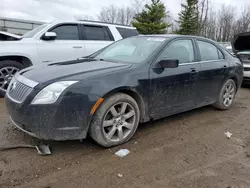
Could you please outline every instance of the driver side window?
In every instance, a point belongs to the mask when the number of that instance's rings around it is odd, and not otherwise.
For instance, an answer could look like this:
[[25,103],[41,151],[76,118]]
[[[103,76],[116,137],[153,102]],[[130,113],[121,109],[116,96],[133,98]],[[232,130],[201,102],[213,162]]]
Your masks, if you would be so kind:
[[61,25],[57,27],[52,30],[51,31],[51,32],[55,32],[57,35],[56,40],[79,40],[79,37],[78,26],[74,24],[70,25]]
[[194,57],[194,50],[192,40],[178,40],[171,43],[171,44],[166,47],[160,56],[160,59],[178,59],[180,64],[188,63],[193,62],[194,62],[195,58]]

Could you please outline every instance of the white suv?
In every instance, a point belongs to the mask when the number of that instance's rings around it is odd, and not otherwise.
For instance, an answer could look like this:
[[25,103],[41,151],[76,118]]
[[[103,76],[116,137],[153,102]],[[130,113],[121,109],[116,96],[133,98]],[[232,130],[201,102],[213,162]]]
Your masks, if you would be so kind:
[[13,75],[19,70],[26,67],[40,63],[48,63],[53,62],[74,60],[89,55],[110,44],[115,41],[138,34],[135,28],[126,26],[103,23],[99,22],[85,21],[80,21],[78,22],[54,22],[42,25],[27,33],[23,36],[21,40],[15,41],[8,41],[0,42],[0,94],[4,94]]

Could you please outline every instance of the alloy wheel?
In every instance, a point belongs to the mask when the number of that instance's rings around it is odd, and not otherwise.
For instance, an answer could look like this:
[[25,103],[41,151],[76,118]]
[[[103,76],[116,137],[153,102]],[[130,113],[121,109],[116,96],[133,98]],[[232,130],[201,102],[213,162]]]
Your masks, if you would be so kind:
[[6,91],[9,85],[11,80],[15,74],[16,73],[20,70],[19,69],[15,67],[4,67],[0,69],[0,89],[4,91]]
[[125,140],[129,135],[135,126],[136,120],[136,115],[135,110],[133,106],[126,102],[121,102],[114,105],[110,108],[109,109],[104,117],[104,120],[102,126],[103,132],[106,139],[112,142],[121,142]]
[[235,88],[233,84],[231,83],[229,83],[225,88],[223,96],[223,104],[227,107],[231,105],[234,99],[235,95]]

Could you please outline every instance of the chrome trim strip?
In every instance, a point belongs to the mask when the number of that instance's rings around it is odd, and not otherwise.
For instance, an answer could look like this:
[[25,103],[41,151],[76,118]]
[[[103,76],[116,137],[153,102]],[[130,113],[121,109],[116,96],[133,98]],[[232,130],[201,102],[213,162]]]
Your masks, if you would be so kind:
[[199,64],[201,62],[190,62],[192,63],[187,63],[179,64],[179,66],[191,65],[194,64]]
[[193,62],[187,63],[179,64],[179,66],[191,65],[194,64],[207,63],[216,62],[225,61],[225,59],[220,59],[222,60],[213,60],[207,61]]
[[12,123],[19,129],[29,135],[33,137],[39,138],[35,135],[35,134],[27,131],[20,127],[11,117],[12,116],[9,116]]
[[226,61],[226,59],[220,59],[218,60],[212,60],[204,61],[200,61],[200,63],[208,63],[213,62]]
[[78,130],[82,128],[79,127],[66,127],[62,128],[55,129],[57,130],[61,130],[65,131],[70,130]]
[[16,74],[14,77],[16,80],[24,84],[25,85],[30,87],[33,88],[39,84],[40,83],[38,83],[27,78],[19,74]]

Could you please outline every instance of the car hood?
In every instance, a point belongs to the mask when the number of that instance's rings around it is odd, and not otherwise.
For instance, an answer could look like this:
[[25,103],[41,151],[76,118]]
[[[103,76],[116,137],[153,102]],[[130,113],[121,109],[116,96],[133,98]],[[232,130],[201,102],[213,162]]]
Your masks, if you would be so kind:
[[8,45],[9,44],[20,44],[27,43],[31,43],[38,42],[32,38],[20,38],[22,37],[18,38],[18,40],[10,41],[0,41],[0,44],[4,44]]
[[112,72],[114,72],[131,67],[132,66],[131,64],[117,63],[107,61],[87,60],[78,60],[74,61],[71,61],[58,63],[54,63],[42,65],[33,66],[23,70],[18,73],[25,77],[31,80],[35,81],[39,83],[43,83],[56,80],[80,80],[92,77],[94,77],[98,76]]
[[232,44],[233,52],[236,53],[244,51],[250,51],[250,32],[245,32],[247,33],[242,33],[235,35],[231,43]]

